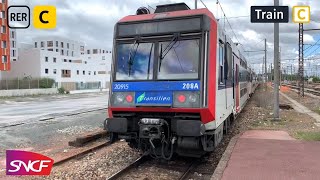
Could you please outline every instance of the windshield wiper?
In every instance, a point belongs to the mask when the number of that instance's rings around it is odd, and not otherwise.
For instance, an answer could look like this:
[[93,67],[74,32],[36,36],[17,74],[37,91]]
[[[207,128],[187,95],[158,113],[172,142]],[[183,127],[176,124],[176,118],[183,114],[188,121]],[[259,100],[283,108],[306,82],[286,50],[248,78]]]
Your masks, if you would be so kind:
[[128,64],[128,74],[129,78],[131,74],[131,70],[134,63],[134,59],[140,43],[139,43],[137,39],[132,46],[129,53]]
[[148,75],[147,73],[147,78],[149,81],[150,69],[151,58],[153,46],[155,44],[152,43],[149,54],[148,65],[148,73],[147,71]]
[[159,64],[159,72],[160,72],[162,61],[165,57],[170,51],[178,41],[179,39],[179,35],[180,37],[179,33],[175,33],[174,36],[169,43],[165,48],[163,51],[162,45],[162,43],[160,47]]

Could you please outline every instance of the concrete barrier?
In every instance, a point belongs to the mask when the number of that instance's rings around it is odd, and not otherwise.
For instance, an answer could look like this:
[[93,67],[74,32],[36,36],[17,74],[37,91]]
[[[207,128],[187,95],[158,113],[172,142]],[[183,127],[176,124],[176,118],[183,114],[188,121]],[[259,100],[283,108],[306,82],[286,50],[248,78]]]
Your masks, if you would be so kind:
[[57,88],[48,88],[44,89],[24,89],[6,90],[0,90],[0,97],[4,97],[21,96],[40,95],[49,94],[57,94],[58,92]]
[[70,94],[74,94],[87,93],[94,93],[103,92],[107,92],[110,90],[108,89],[88,89],[86,90],[76,90],[70,91]]

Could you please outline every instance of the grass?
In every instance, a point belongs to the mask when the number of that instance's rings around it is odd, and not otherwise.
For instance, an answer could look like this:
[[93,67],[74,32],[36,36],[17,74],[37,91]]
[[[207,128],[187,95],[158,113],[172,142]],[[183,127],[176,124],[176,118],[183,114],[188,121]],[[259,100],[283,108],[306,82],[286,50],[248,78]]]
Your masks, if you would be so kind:
[[304,132],[301,131],[297,132],[295,136],[296,136],[297,140],[298,139],[309,141],[320,141],[320,132]]

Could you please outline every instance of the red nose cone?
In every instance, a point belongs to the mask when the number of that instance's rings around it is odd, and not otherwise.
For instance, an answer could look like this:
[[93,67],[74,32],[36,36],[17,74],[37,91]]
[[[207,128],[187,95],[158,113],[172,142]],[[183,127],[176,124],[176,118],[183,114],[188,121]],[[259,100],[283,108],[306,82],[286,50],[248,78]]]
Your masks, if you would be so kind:
[[132,95],[127,95],[126,97],[126,101],[130,103],[134,100],[133,99]]
[[186,99],[187,98],[183,95],[179,95],[178,97],[178,101],[181,103],[184,103]]

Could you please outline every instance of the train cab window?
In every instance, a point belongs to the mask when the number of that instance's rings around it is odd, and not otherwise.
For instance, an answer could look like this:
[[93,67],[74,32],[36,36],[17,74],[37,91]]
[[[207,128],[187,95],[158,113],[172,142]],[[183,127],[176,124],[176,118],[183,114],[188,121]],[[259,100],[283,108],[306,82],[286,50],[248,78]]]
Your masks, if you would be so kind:
[[219,84],[224,84],[224,47],[222,43],[220,41],[219,46]]
[[199,46],[199,39],[193,39],[189,40],[180,40],[175,43],[171,43],[170,41],[160,42],[159,45],[159,66],[157,75],[157,79],[198,79],[199,65],[199,55],[200,51]]
[[117,53],[116,76],[116,80],[147,80],[152,79],[153,75],[153,71],[154,53],[152,53],[154,49],[154,44],[152,43],[133,43],[131,44],[121,44],[117,45]]

